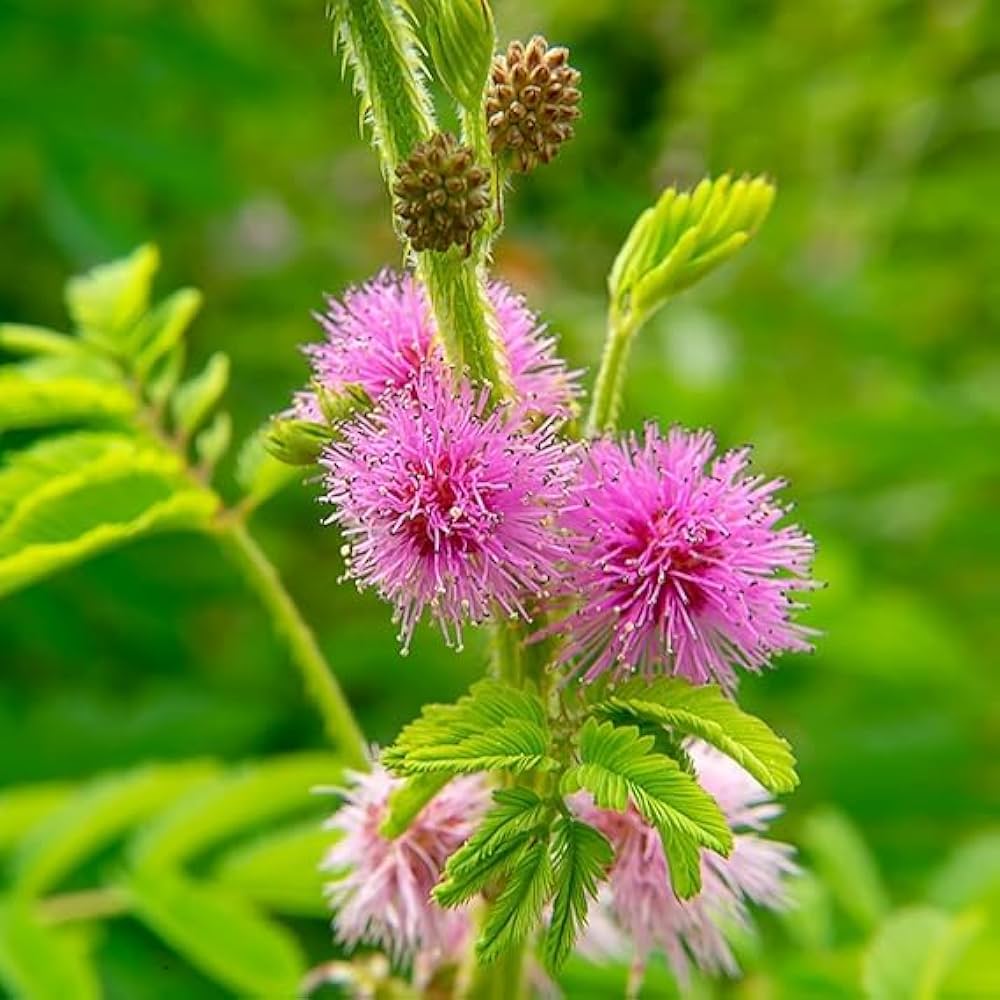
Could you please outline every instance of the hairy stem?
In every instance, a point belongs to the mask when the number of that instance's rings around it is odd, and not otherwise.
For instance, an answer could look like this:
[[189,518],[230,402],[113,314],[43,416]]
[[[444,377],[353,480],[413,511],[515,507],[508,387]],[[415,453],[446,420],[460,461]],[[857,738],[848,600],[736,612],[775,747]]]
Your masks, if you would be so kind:
[[269,611],[276,630],[285,642],[292,660],[301,672],[307,692],[319,709],[328,735],[339,747],[349,765],[363,770],[368,768],[365,740],[351,709],[312,632],[285,588],[275,568],[240,521],[229,520],[222,523],[217,534],[221,546]]
[[600,367],[596,380],[586,425],[586,435],[592,437],[614,429],[619,416],[625,377],[632,340],[639,324],[631,315],[624,316],[616,308],[609,311],[608,330]]

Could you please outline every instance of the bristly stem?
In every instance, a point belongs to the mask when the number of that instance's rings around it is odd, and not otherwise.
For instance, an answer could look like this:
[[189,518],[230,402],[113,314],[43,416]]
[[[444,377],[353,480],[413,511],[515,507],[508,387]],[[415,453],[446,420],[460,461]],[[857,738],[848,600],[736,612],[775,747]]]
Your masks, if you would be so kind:
[[242,573],[270,613],[276,629],[286,642],[291,658],[302,674],[307,691],[319,709],[328,735],[341,750],[346,763],[357,769],[368,770],[365,740],[339,684],[326,661],[311,630],[285,588],[276,570],[242,523],[236,520],[228,520],[221,523],[217,536],[223,549]]
[[591,438],[615,429],[620,412],[625,377],[632,340],[640,324],[631,313],[624,315],[615,307],[609,311],[608,330],[600,367],[595,384],[586,425],[586,435]]

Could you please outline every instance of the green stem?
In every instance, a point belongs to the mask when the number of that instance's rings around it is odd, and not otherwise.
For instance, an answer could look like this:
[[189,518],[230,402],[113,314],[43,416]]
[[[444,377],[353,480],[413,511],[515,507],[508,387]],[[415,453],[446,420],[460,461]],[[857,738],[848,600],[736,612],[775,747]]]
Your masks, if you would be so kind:
[[632,340],[640,322],[631,314],[624,316],[614,308],[609,313],[607,336],[586,424],[586,436],[593,437],[614,429],[619,416],[625,377]]
[[274,567],[241,522],[229,519],[221,524],[217,536],[223,549],[244,576],[270,613],[277,632],[285,641],[292,660],[301,672],[307,691],[320,710],[327,734],[340,748],[346,762],[355,768],[368,769],[365,740],[341,689],[324,657],[312,632],[289,595]]
[[48,924],[54,924],[85,920],[98,920],[121,915],[129,911],[130,898],[126,890],[113,886],[65,893],[41,900],[38,905],[39,919]]

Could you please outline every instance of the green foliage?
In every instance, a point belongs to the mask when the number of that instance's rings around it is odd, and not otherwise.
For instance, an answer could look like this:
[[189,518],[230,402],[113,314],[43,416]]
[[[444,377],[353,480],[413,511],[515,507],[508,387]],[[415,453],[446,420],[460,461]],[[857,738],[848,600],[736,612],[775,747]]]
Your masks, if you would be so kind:
[[99,1000],[101,990],[97,974],[78,943],[64,932],[46,927],[37,917],[26,903],[18,900],[0,901],[0,984],[7,984],[11,995],[26,1000]]
[[671,758],[652,751],[653,737],[642,736],[635,726],[617,726],[588,719],[579,733],[580,764],[570,769],[563,777],[563,791],[567,793],[586,788],[600,808],[624,811],[631,801],[646,820],[660,832],[671,867],[674,891],[682,898],[690,898],[700,889],[700,864],[698,848],[703,847],[725,855],[732,849],[732,835],[721,811],[711,796]]
[[432,772],[455,774],[497,770],[505,770],[517,773],[530,770],[555,768],[559,765],[549,754],[550,736],[543,706],[537,696],[488,679],[474,685],[468,694],[452,705],[427,705],[418,719],[404,728],[394,745],[385,750],[383,757],[386,766],[404,776]]
[[978,921],[974,916],[955,917],[927,906],[915,906],[895,912],[879,929],[864,958],[863,984],[869,1000],[931,1000],[938,995],[938,989],[946,974],[978,929]]
[[696,686],[680,678],[664,677],[650,682],[636,678],[616,688],[610,697],[594,706],[595,715],[620,721],[642,721],[664,726],[680,736],[696,736],[728,755],[769,790],[776,793],[793,791],[798,782],[794,767],[794,757],[788,743],[776,735],[765,723],[743,711],[715,685]]
[[222,889],[198,884],[184,877],[163,871],[150,872],[139,869],[128,878],[127,886],[134,903],[136,915],[155,933],[209,976],[238,995],[296,997],[299,984],[306,971],[305,960],[297,943],[289,932],[263,916],[248,902]]
[[61,782],[54,782],[48,784],[11,789],[0,795],[0,852],[17,843],[28,829],[36,825],[47,815],[52,812],[64,802],[72,786]]
[[489,909],[476,949],[477,958],[483,963],[493,962],[506,951],[520,944],[537,925],[543,908],[551,894],[553,874],[546,837],[540,837],[522,850],[499,895]]
[[406,779],[390,796],[388,813],[380,831],[383,836],[393,839],[405,831],[420,812],[451,779],[451,775],[446,772],[421,774]]
[[228,383],[230,365],[227,355],[218,352],[211,357],[202,371],[179,386],[172,398],[172,411],[175,425],[179,432],[187,436],[193,433],[204,421],[215,407],[225,390]]
[[883,918],[889,909],[889,900],[876,862],[858,830],[850,820],[837,810],[826,808],[814,812],[807,818],[802,831],[801,842],[808,852],[809,858],[843,909],[862,929],[869,930]]
[[514,787],[493,792],[494,804],[472,836],[448,860],[442,880],[434,891],[434,898],[443,906],[455,906],[465,902],[499,876],[520,864],[524,851],[546,834],[553,818],[553,807],[528,788]]
[[985,831],[960,844],[934,875],[928,890],[928,898],[934,905],[952,910],[990,900],[1000,902],[1000,831]]
[[602,834],[589,825],[562,815],[556,822],[553,832],[553,877],[555,888],[551,920],[546,933],[544,953],[546,966],[553,972],[562,967],[571,952],[578,933],[585,924],[590,903],[596,897],[599,883],[604,877],[613,859],[613,850]]
[[672,187],[665,189],[654,207],[647,209],[635,223],[615,261],[609,277],[609,288],[613,308],[623,315],[633,314],[640,323],[679,292],[689,287],[730,258],[749,241],[767,216],[774,199],[775,187],[763,178],[741,178],[734,183],[728,174],[713,181],[705,178],[692,192],[680,192]]

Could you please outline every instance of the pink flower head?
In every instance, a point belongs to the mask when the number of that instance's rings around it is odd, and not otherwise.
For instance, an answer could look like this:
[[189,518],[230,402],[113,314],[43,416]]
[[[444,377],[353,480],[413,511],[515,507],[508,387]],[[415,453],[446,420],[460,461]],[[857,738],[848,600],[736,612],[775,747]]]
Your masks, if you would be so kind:
[[637,670],[649,674],[664,669],[698,683],[715,681],[732,690],[736,682],[735,666],[757,671],[768,665],[770,655],[783,650],[809,650],[809,630],[790,621],[791,612],[800,607],[788,594],[814,586],[808,578],[813,541],[796,526],[777,526],[786,510],[773,499],[783,482],[747,476],[748,449],[741,449],[716,457],[713,435],[673,428],[665,438],[651,425],[642,440],[632,436],[620,444],[606,438],[593,443],[563,521],[573,540],[574,560],[565,582],[567,596],[579,600],[579,608],[548,631],[568,634],[559,662],[569,663],[589,681],[609,671],[617,676]]
[[600,830],[614,846],[615,858],[610,875],[610,890],[595,905],[604,909],[592,923],[596,939],[588,928],[580,949],[586,954],[603,955],[622,946],[614,931],[619,928],[631,938],[640,965],[653,950],[663,950],[679,980],[686,980],[691,959],[704,971],[736,975],[738,968],[722,929],[726,923],[747,924],[749,902],[777,909],[785,904],[784,877],[797,871],[791,846],[758,836],[780,811],[763,787],[732,760],[697,740],[687,746],[702,786],[715,797],[735,832],[733,851],[728,858],[703,850],[701,861],[702,890],[693,900],[681,901],[673,894],[668,865],[659,833],[645,821],[631,803],[625,814],[598,809],[586,793],[575,797],[574,806],[580,817]]
[[389,795],[402,783],[376,764],[370,773],[352,773],[352,786],[343,792],[345,801],[325,826],[342,834],[323,860],[322,869],[335,873],[335,880],[327,885],[327,894],[334,912],[333,923],[337,938],[350,948],[362,942],[377,946],[399,962],[413,961],[416,978],[428,976],[439,966],[457,959],[471,934],[471,919],[466,909],[443,909],[434,902],[429,893],[439,880],[448,857],[469,837],[490,801],[485,783],[480,776],[456,777],[423,808],[404,833],[390,840],[379,831],[387,816]]
[[[342,302],[328,297],[326,312],[315,315],[326,334],[326,341],[305,347],[316,380],[336,394],[349,384],[359,384],[373,400],[412,381],[427,362],[443,366],[444,358],[436,336],[436,326],[425,290],[412,275],[384,271],[363,286],[347,291]],[[567,372],[564,362],[556,354],[554,338],[548,335],[521,298],[502,282],[492,282],[488,290],[501,340],[506,348],[514,388],[527,409],[537,413],[567,417],[574,412],[578,373]],[[301,419],[322,419],[313,394],[308,391],[297,394],[294,411]]]
[[340,524],[346,537],[347,574],[363,587],[371,586],[395,606],[404,652],[422,611],[429,608],[449,643],[461,645],[462,621],[482,622],[498,608],[508,615],[527,617],[525,598],[543,596],[558,562],[566,556],[565,544],[553,521],[565,501],[578,464],[574,452],[556,436],[552,420],[532,429],[516,407],[491,408],[486,390],[473,390],[467,383],[454,390],[449,373],[426,367],[407,388],[385,394],[373,410],[342,425],[342,439],[329,447],[320,460],[326,469],[327,501],[336,508],[330,519]]

